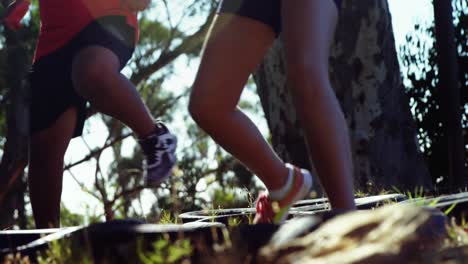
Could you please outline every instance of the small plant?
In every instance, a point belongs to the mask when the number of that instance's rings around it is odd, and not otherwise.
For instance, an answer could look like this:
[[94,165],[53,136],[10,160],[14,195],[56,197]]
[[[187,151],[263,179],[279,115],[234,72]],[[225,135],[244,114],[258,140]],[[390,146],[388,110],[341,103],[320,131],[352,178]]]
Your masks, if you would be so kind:
[[228,226],[231,227],[235,227],[240,225],[242,221],[242,219],[238,217],[229,217],[228,220]]
[[51,243],[49,248],[42,254],[37,258],[37,263],[40,264],[75,264],[73,263],[80,264],[91,264],[92,262],[91,258],[86,252],[86,250],[75,250],[75,252],[72,252],[70,240],[66,240],[58,241],[60,240],[55,240],[51,242]]
[[214,205],[212,202],[211,207],[211,209],[209,209],[210,219],[211,217],[211,222],[214,223],[215,221],[215,219],[218,214],[217,210],[223,209],[219,206],[218,205],[218,209],[216,209],[215,210]]
[[250,192],[246,189],[246,193],[248,204],[249,207],[252,208],[255,206],[255,199],[252,193]]
[[448,224],[447,228],[447,232],[450,239],[451,244],[453,244],[456,246],[463,246],[468,245],[468,237],[467,222],[465,217],[462,217],[461,223],[457,225],[455,218],[452,218],[451,222]]
[[361,190],[356,190],[354,196],[358,198],[365,197],[367,196],[367,194]]
[[468,222],[466,218],[466,215],[463,213],[461,217],[461,221],[460,225],[462,229],[463,228],[467,233],[468,231]]
[[446,214],[444,215],[449,215],[453,210],[456,206],[457,204],[458,203],[454,203],[442,213]]
[[162,210],[160,216],[159,220],[159,224],[176,224],[180,223],[180,221],[177,216],[174,216],[171,212],[164,210]]
[[416,186],[414,192],[408,191],[404,192],[399,190],[397,187],[393,186],[393,190],[400,194],[406,195],[408,197],[408,201],[411,201],[414,205],[419,206],[425,206],[434,207],[438,202],[438,200],[436,199],[432,201],[428,204],[427,202],[427,198],[425,195],[423,186],[417,187]]
[[[414,205],[419,206],[436,207],[440,200],[440,198],[436,198],[429,202],[427,198],[424,193],[423,187],[421,186],[420,188],[416,187],[414,193],[409,192],[403,193],[407,196],[409,201],[412,201]],[[457,203],[453,203],[446,209],[442,212],[446,215],[449,215],[454,209],[457,205]],[[402,193],[399,189],[395,187],[393,187],[394,190],[401,194]]]
[[378,192],[378,195],[386,195],[392,193],[388,190],[382,189]]
[[[253,195],[248,191],[246,192],[247,198],[247,200],[249,204],[250,209],[251,208],[255,208],[255,199]],[[253,218],[252,214],[248,214],[247,216],[248,222],[249,225],[253,224]]]
[[138,256],[140,261],[145,264],[161,264],[184,263],[189,263],[189,258],[192,253],[192,248],[189,239],[182,239],[171,243],[167,237],[159,240],[155,241],[152,245],[153,250],[144,252],[143,247],[143,241],[141,240],[138,241]]
[[22,254],[18,253],[14,255],[12,254],[8,254],[10,255],[5,256],[2,263],[7,264],[28,264],[32,263],[27,256],[25,257],[24,257],[20,255]]

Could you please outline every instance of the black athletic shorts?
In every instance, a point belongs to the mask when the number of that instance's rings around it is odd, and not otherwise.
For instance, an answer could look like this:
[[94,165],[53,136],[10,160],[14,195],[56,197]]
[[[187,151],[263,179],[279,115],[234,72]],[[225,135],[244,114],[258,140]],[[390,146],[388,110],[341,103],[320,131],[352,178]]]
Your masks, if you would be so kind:
[[[281,0],[222,0],[219,6],[218,13],[233,13],[237,15],[250,18],[256,20],[265,24],[271,27],[277,36],[281,31]],[[339,10],[341,6],[341,0],[334,0]]]
[[77,123],[73,137],[81,136],[86,116],[86,100],[78,95],[73,87],[72,78],[72,63],[75,55],[82,49],[92,45],[96,45],[104,47],[116,54],[120,61],[120,70],[124,67],[133,54],[135,43],[135,29],[126,23],[126,17],[122,16],[108,16],[99,18],[89,24],[62,47],[40,58],[33,64],[29,77],[31,93],[30,122],[30,126],[31,134],[50,127],[58,118],[62,114],[71,106],[75,106],[78,111]]

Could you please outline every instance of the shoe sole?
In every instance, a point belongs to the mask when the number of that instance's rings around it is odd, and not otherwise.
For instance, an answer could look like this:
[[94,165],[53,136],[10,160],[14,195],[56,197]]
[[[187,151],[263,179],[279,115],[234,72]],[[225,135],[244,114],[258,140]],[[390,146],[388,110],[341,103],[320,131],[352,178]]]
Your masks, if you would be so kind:
[[155,188],[159,187],[159,185],[165,181],[170,177],[175,166],[175,162],[174,165],[171,166],[168,172],[164,176],[160,178],[156,181],[153,181],[146,179],[145,183],[145,187],[150,188]]

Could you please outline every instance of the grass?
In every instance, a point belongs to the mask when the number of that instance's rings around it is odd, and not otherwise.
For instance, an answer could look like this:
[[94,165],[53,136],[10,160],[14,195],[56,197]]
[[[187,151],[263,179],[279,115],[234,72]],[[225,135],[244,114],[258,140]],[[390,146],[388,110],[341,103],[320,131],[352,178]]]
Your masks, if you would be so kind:
[[461,223],[457,223],[453,217],[447,225],[447,238],[443,244],[434,254],[431,258],[430,264],[464,264],[468,262],[468,227],[467,222],[465,217],[463,215]]
[[174,242],[171,242],[168,237],[164,237],[152,243],[152,250],[148,251],[143,249],[143,241],[139,239],[138,244],[137,252],[140,262],[146,264],[159,264],[186,263],[190,263],[190,257],[192,253],[192,247],[189,239],[181,239]]
[[[436,198],[432,200],[432,201],[428,203],[428,199],[433,197],[429,196],[428,198],[425,193],[424,188],[421,186],[415,188],[414,192],[409,191],[403,192],[398,189],[399,188],[393,187],[392,187],[394,191],[395,191],[400,194],[406,195],[407,196],[409,201],[412,201],[414,205],[418,206],[422,206],[435,207],[441,199]],[[452,205],[443,212],[447,215],[455,208],[456,204],[457,203],[455,203]]]
[[231,227],[235,227],[239,226],[242,222],[242,219],[239,217],[229,217],[228,220],[228,226]]
[[45,251],[41,252],[37,252],[37,259],[31,261],[28,256],[22,256],[18,253],[15,255],[9,255],[5,257],[2,263],[11,264],[28,264],[32,263],[43,264],[92,264],[93,262],[88,250],[85,248],[80,248],[80,250],[72,250],[74,247],[69,239],[62,239],[50,242],[49,246]]
[[[237,226],[243,223],[244,218],[247,218],[247,224],[253,224],[253,215],[251,214],[245,214],[245,216],[243,216],[229,217],[227,223],[228,221],[228,226]],[[202,211],[212,220],[209,222],[213,223],[216,222],[216,219],[219,214],[218,210],[226,209],[221,206],[222,205],[217,205],[217,207],[215,210],[215,205],[216,204],[212,203],[210,208],[208,210],[208,208]],[[255,199],[252,193],[248,191],[245,192],[246,196],[246,200],[249,208],[254,208],[255,206]]]
[[8,255],[4,258],[2,263],[7,264],[28,264],[32,263],[29,258],[30,257],[25,257],[21,256],[19,253],[15,255],[12,254]]
[[37,258],[37,263],[40,264],[89,264],[93,263],[91,258],[86,249],[72,251],[72,247],[70,241],[66,239],[64,240],[56,240],[51,242],[49,248],[42,254]]
[[449,238],[452,246],[468,246],[468,226],[465,219],[464,217],[463,220],[461,224],[456,223],[455,219],[453,217],[447,227],[448,236]]
[[[194,248],[189,239],[180,239],[174,242],[167,237],[164,237],[150,244],[148,248],[143,249],[143,241],[137,240],[137,254],[139,262],[146,264],[173,263],[190,263],[190,259],[194,251]],[[443,245],[434,252],[434,264],[447,263],[464,263],[459,260],[468,257],[468,218],[464,215],[459,219],[451,218],[447,225],[447,237]],[[36,261],[31,261],[26,257],[22,257],[18,255],[6,257],[2,263],[13,264],[23,264],[36,263],[40,264],[85,263],[92,263],[91,259],[86,250],[72,250],[69,240],[52,241],[50,248],[40,255]],[[402,192],[395,188],[397,192],[405,195],[418,206],[435,206],[439,200],[435,199],[428,203],[428,196],[425,195],[424,189],[420,187],[411,192]],[[159,224],[176,224],[180,223],[180,219],[169,211],[163,210],[161,213]],[[224,243],[213,245],[213,247],[228,248],[236,254],[240,254],[232,246],[228,229],[223,230]],[[245,221],[244,216],[234,216],[228,218],[228,227],[237,227]],[[212,222],[216,221],[217,212],[213,204],[206,214],[212,218]],[[247,200],[250,207],[254,207],[254,202],[253,195],[247,191]],[[450,214],[456,206],[455,203],[443,211],[446,215]],[[447,258],[456,259],[452,262],[437,262],[436,260]],[[249,213],[246,217],[249,224],[252,224],[253,215]],[[366,195],[357,193],[356,195]]]
[[[447,237],[443,245],[439,249],[435,251],[429,263],[432,264],[457,264],[468,263],[468,221],[466,215],[462,215],[458,219],[454,217],[450,217],[446,227],[447,233]],[[426,196],[423,188],[419,187],[413,192],[408,191],[403,193],[396,188],[393,189],[401,194],[406,195],[410,201],[413,201],[414,205],[419,206],[435,207],[439,203],[440,199],[436,198],[429,202],[428,199],[433,197]],[[448,218],[450,213],[454,210],[458,203],[454,203],[454,204],[442,211]]]
[[[215,217],[216,219],[217,214],[216,210],[214,208],[214,204],[212,203],[210,211],[211,221],[213,224],[215,221]],[[218,209],[221,209],[220,205],[219,207],[218,205]]]
[[28,264],[32,263],[43,264],[89,264],[93,263],[91,258],[86,249],[78,250],[73,251],[71,244],[69,240],[56,240],[51,242],[49,247],[46,251],[42,252],[38,252],[39,255],[35,261],[31,261],[28,256],[22,256],[18,253],[14,255],[9,255],[4,258],[2,263],[7,264]]
[[[255,208],[255,199],[251,192],[247,191],[246,193],[247,199],[249,206],[249,208]],[[248,224],[253,224],[253,216],[254,215],[250,214],[248,215],[247,216],[248,220]]]
[[160,216],[158,224],[180,224],[181,222],[181,221],[176,214],[176,216],[172,213],[166,210],[162,210]]

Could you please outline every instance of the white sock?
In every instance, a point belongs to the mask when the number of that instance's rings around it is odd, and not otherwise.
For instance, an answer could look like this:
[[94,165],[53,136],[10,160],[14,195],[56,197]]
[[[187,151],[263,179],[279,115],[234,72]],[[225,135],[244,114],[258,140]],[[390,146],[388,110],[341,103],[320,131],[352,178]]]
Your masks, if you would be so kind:
[[289,171],[287,180],[285,185],[280,188],[280,189],[269,191],[269,197],[273,200],[279,201],[279,200],[283,199],[290,190],[291,190],[293,182],[293,176],[294,170],[291,166],[287,166],[290,164],[288,164],[286,165]]

